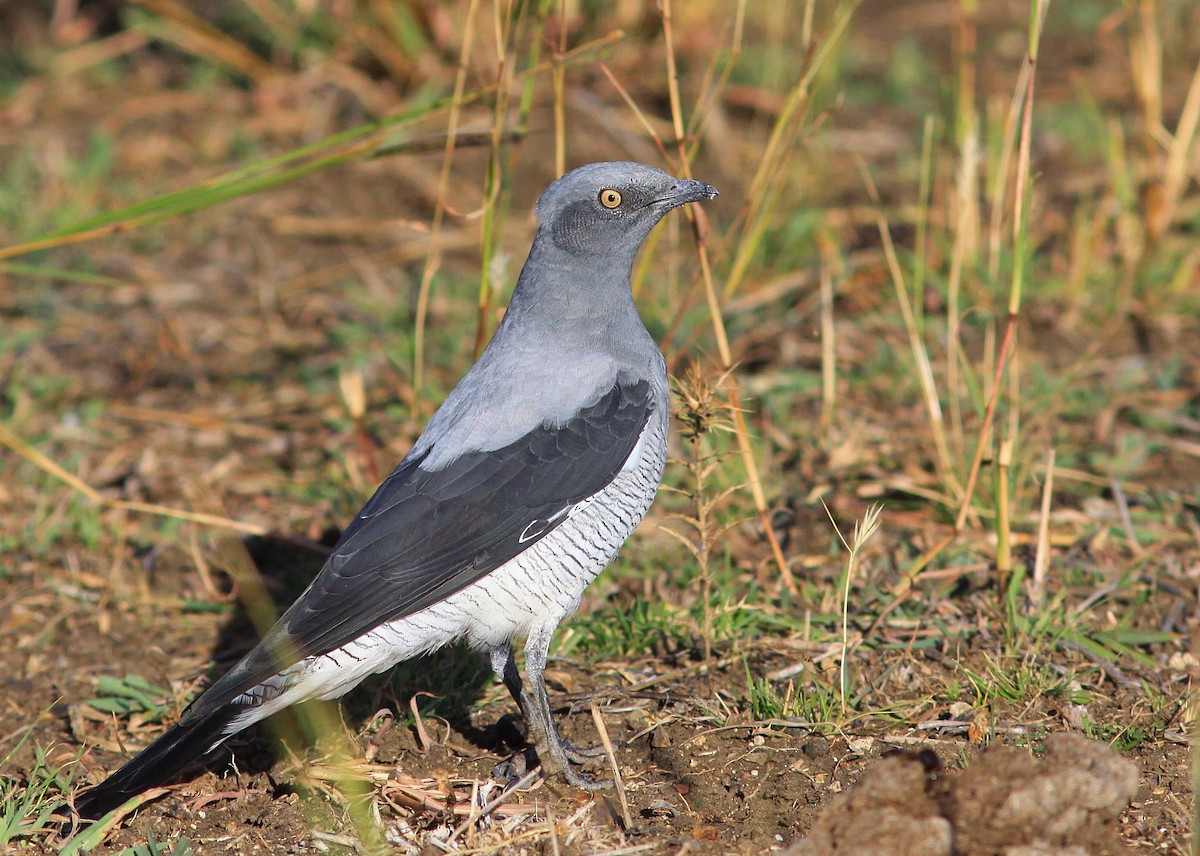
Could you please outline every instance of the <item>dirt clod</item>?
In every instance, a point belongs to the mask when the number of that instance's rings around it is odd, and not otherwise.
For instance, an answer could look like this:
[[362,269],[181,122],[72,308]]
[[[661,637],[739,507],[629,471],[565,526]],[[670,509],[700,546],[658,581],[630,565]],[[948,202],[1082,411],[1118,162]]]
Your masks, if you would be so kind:
[[829,741],[823,736],[817,735],[810,739],[803,745],[802,750],[805,755],[810,758],[818,758],[826,756],[829,752]]
[[1137,794],[1138,768],[1106,746],[1074,734],[1055,734],[1045,740],[1045,757],[1037,758],[1024,749],[997,748],[984,753],[968,770],[942,776],[919,756],[906,753],[886,757],[867,771],[856,787],[821,813],[808,836],[787,852],[792,856],[820,856],[837,853],[876,854],[895,856],[1052,856],[1117,854],[1122,850],[1117,827],[1118,812]]

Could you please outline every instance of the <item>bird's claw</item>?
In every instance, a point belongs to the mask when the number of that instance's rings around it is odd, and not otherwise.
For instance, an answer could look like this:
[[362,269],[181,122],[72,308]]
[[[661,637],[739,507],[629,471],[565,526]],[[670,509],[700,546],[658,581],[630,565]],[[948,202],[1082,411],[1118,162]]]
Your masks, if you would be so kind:
[[[608,751],[603,745],[579,746],[565,739],[561,739],[562,749],[567,759],[574,764],[586,766],[595,766],[608,755]],[[618,741],[613,741],[614,748],[627,748],[628,744]]]
[[525,752],[519,752],[506,760],[497,763],[493,768],[491,775],[493,779],[503,782],[503,790],[508,791],[516,788],[523,778],[527,775],[530,765]]
[[[496,764],[493,768],[491,775],[493,779],[503,782],[503,791],[516,789],[531,769],[530,760],[524,751]],[[611,781],[597,778],[576,770],[568,763],[560,769],[554,766],[540,765],[543,777],[550,777],[559,771],[569,785],[587,791],[612,789],[613,785]]]
[[596,778],[569,766],[562,771],[563,775],[569,784],[576,788],[587,791],[610,790],[615,786],[611,780]]

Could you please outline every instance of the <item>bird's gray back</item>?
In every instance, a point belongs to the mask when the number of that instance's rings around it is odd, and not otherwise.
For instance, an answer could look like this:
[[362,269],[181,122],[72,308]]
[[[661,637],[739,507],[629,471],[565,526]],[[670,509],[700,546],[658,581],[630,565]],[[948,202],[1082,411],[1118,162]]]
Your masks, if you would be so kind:
[[[617,382],[649,381],[654,405],[665,412],[668,405],[668,389],[664,358],[639,317],[626,283],[622,300],[600,302],[570,299],[562,293],[530,295],[519,286],[506,315],[483,354],[433,416],[410,456],[429,454],[421,466],[428,468],[442,467],[465,449],[498,449],[542,425],[558,426],[605,394]],[[585,272],[577,273],[582,281],[590,276]]]

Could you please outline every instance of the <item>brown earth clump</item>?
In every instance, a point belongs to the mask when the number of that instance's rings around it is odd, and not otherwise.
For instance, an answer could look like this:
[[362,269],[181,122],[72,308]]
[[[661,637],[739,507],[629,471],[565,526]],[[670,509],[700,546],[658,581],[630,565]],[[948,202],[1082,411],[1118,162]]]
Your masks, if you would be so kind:
[[1118,814],[1138,792],[1138,768],[1106,746],[1066,732],[1046,738],[1044,757],[1038,758],[1022,748],[998,747],[985,753],[965,771],[943,774],[932,753],[896,753],[879,761],[845,797],[831,804],[818,818],[810,834],[787,852],[791,856],[819,856],[851,852],[863,856],[1099,856],[1123,852],[1118,826]]

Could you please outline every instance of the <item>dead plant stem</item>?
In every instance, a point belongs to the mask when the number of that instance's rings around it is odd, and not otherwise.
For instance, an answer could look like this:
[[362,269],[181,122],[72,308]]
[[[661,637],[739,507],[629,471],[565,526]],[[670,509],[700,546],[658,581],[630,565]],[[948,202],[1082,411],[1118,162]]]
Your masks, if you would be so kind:
[[[693,227],[710,317],[723,371],[729,374],[727,389],[740,453],[747,475],[747,480],[761,523],[764,534],[769,544],[783,583],[792,594],[798,594],[798,589],[770,520],[770,516],[736,380],[732,373],[734,363],[713,278],[707,251],[706,218],[690,205],[685,211]],[[684,127],[674,53],[671,20],[671,0],[663,0],[661,8],[668,68],[668,86],[673,126],[676,134],[681,171],[684,177],[691,177],[690,158],[685,144]]]

